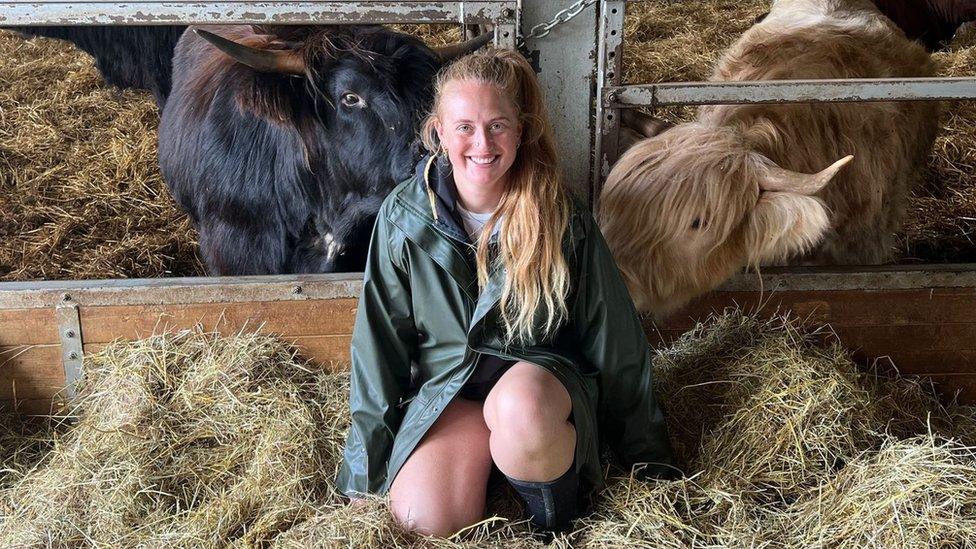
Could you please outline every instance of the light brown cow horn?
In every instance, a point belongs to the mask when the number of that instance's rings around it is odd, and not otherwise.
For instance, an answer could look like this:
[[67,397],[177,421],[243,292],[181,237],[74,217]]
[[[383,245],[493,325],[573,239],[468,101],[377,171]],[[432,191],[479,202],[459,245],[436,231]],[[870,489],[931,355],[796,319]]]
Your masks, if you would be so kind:
[[777,166],[770,167],[766,178],[760,181],[759,187],[765,191],[784,191],[807,195],[812,195],[820,190],[837,174],[839,170],[853,159],[853,155],[848,155],[835,162],[827,168],[815,174],[805,174],[784,169]]
[[306,67],[302,56],[295,50],[265,50],[243,45],[202,29],[194,28],[195,33],[238,62],[260,72],[299,75],[304,75]]
[[461,43],[431,49],[444,61],[447,62],[464,55],[475,51],[491,41],[494,35],[494,32],[488,32],[479,36]]
[[621,109],[621,125],[629,128],[646,138],[653,137],[673,127],[672,123],[645,113],[636,109]]

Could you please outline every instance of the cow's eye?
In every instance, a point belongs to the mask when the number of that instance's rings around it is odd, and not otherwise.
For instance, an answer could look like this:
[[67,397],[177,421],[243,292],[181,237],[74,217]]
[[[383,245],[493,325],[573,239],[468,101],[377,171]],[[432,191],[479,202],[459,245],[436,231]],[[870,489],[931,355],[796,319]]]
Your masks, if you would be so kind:
[[341,101],[344,106],[348,107],[365,108],[366,104],[362,97],[354,93],[344,93],[341,98]]
[[696,217],[693,221],[691,225],[691,229],[696,230],[702,229],[707,226],[707,222],[703,220],[699,217]]

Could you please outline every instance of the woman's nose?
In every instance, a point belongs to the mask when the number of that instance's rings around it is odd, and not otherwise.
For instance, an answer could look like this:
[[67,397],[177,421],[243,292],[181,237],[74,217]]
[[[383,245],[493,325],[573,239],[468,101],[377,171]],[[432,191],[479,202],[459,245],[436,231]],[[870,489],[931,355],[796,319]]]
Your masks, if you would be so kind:
[[486,128],[481,128],[475,132],[475,146],[478,147],[486,148],[490,145],[491,141],[491,137],[489,133]]

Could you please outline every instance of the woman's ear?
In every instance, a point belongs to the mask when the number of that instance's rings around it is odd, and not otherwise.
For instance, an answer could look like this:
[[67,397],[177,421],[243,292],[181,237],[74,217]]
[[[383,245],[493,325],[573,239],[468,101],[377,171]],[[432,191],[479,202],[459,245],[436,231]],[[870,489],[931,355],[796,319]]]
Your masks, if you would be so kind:
[[442,124],[438,117],[433,119],[433,125],[440,143],[444,143],[443,128]]

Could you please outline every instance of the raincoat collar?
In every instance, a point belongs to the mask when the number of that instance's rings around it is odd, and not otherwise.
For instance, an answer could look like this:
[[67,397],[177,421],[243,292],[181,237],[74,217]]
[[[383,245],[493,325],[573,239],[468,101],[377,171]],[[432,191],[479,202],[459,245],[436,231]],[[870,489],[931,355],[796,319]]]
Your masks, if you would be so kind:
[[[464,228],[458,208],[458,195],[451,165],[447,159],[439,155],[433,155],[417,164],[417,179],[422,182],[429,199],[431,211],[435,225],[449,236],[461,242],[474,245]],[[494,242],[497,238],[496,232],[488,242]]]

